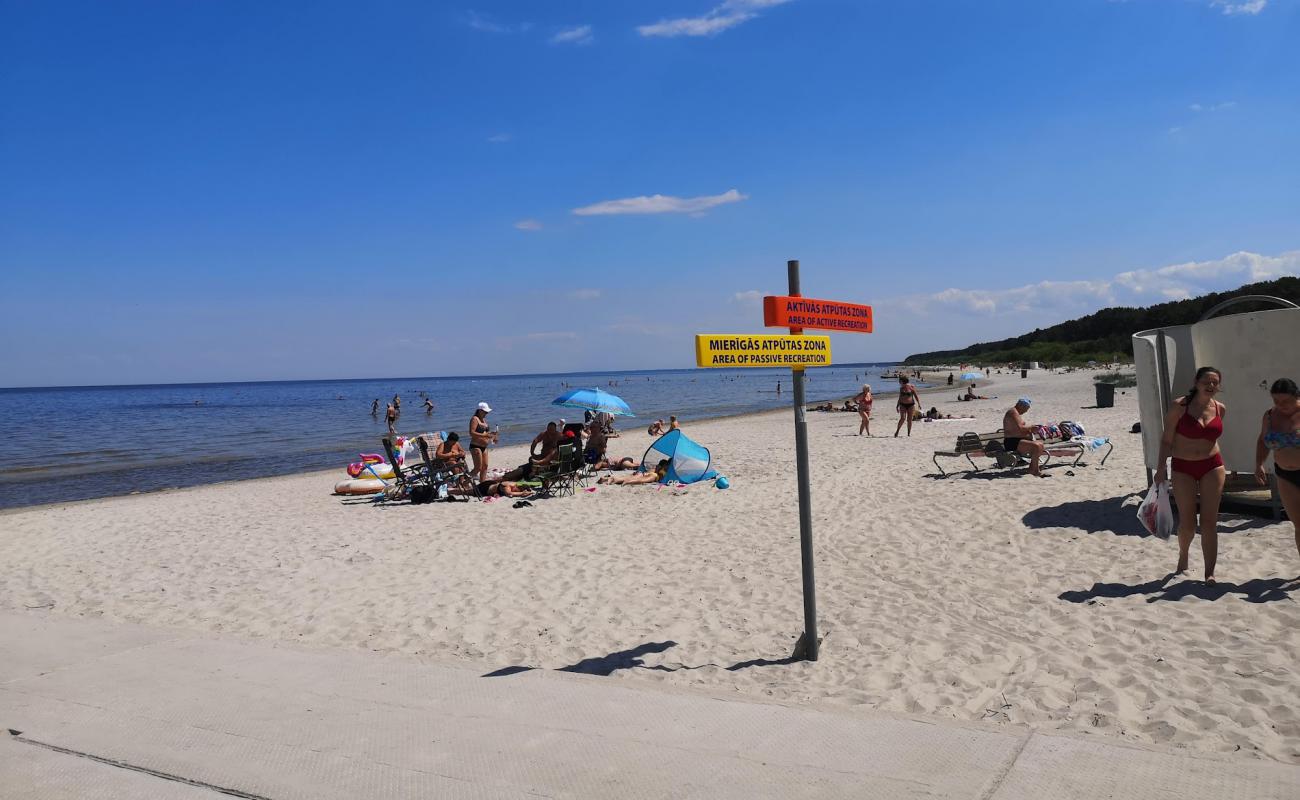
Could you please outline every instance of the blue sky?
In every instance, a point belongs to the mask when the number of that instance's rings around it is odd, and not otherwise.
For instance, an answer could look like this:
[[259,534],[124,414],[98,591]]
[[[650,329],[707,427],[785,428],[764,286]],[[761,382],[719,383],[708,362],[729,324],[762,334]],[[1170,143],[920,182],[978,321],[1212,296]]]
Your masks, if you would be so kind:
[[881,360],[1015,334],[1113,304],[1145,304],[1300,271],[1300,65],[1300,1],[1074,0],[987,3],[736,0],[536,3],[48,2],[0,2],[0,334],[0,386],[452,374],[691,366],[693,333],[760,331],[760,294],[782,292],[787,258],[802,260],[805,295],[875,304],[877,334],[834,337],[835,360]]

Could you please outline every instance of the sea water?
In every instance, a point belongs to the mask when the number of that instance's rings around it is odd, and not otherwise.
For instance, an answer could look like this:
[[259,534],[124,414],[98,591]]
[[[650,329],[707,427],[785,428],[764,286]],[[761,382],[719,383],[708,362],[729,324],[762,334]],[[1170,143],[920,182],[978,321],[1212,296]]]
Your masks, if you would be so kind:
[[[497,376],[0,389],[0,439],[5,445],[0,468],[0,509],[338,467],[339,471],[361,453],[379,452],[386,432],[384,409],[396,393],[402,398],[399,434],[457,430],[464,436],[476,404],[484,400],[494,409],[487,422],[500,428],[502,444],[528,442],[552,419],[582,420],[582,410],[556,407],[550,401],[572,388],[596,387],[624,398],[637,417],[617,419],[619,428],[645,427],[651,421],[674,414],[688,427],[692,420],[790,407],[791,375],[787,369],[699,369]],[[865,381],[880,395],[897,390],[897,381],[880,378],[890,363],[808,369],[808,403],[842,399],[857,392]],[[426,397],[436,405],[431,414],[422,407]],[[375,399],[379,400],[378,415],[370,414]]]

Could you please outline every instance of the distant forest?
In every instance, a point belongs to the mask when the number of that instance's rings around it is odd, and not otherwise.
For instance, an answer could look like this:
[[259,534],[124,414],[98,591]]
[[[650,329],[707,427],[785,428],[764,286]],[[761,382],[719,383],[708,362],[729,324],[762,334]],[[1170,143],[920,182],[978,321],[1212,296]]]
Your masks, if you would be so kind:
[[[1142,330],[1197,322],[1203,313],[1222,301],[1245,295],[1268,295],[1300,303],[1300,277],[1287,277],[1276,280],[1245,285],[1235,290],[1141,308],[1118,307],[1103,309],[1090,315],[1016,337],[993,342],[978,343],[960,350],[940,351],[909,355],[903,363],[909,365],[986,362],[994,363],[1036,361],[1056,364],[1083,363],[1088,361],[1109,362],[1132,359],[1132,334]],[[1269,303],[1249,303],[1232,307],[1232,313],[1277,308]]]

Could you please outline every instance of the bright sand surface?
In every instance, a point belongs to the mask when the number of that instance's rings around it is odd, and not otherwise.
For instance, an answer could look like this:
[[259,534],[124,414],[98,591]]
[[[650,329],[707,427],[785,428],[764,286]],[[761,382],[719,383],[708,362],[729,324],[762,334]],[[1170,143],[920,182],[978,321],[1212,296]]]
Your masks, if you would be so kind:
[[[1230,515],[1223,520],[1217,588],[1170,574],[1176,544],[1146,536],[1133,516],[1145,483],[1139,438],[1127,432],[1137,418],[1135,390],[1117,396],[1114,409],[1094,409],[1090,373],[1030,377],[1000,375],[987,391],[1004,399],[957,404],[946,387],[922,399],[952,413],[976,413],[977,421],[917,424],[911,438],[892,439],[892,396],[876,400],[875,438],[856,437],[857,414],[809,413],[819,611],[824,640],[820,662],[784,662],[803,623],[790,411],[690,424],[685,431],[708,447],[733,488],[608,487],[515,510],[509,502],[374,506],[329,495],[341,470],[35,508],[0,515],[0,607],[225,632],[255,637],[471,660],[490,670],[515,665],[611,673],[622,680],[655,680],[796,702],[802,699],[995,724],[1014,722],[1300,763],[1300,568],[1290,524]],[[1049,468],[1050,480],[993,470],[940,479],[929,457],[965,430],[993,431],[1012,397],[1032,394],[1031,421],[1075,420],[1118,444],[1104,467]],[[642,427],[612,441],[610,454],[640,456],[649,441]],[[523,460],[521,448],[493,451],[494,465],[511,466]],[[1200,575],[1199,541],[1193,548],[1192,577]]]

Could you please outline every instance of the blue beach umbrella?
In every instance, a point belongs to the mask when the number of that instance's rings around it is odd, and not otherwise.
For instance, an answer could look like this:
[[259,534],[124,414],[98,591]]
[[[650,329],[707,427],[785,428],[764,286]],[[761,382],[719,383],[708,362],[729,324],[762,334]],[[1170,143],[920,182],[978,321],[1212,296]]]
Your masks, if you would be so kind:
[[595,388],[573,390],[552,401],[552,405],[607,413],[616,416],[635,417],[626,402],[617,396]]
[[963,381],[973,381],[980,380],[985,378],[985,374],[975,371],[963,373],[959,378]]

